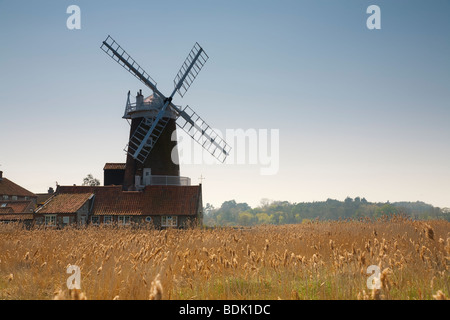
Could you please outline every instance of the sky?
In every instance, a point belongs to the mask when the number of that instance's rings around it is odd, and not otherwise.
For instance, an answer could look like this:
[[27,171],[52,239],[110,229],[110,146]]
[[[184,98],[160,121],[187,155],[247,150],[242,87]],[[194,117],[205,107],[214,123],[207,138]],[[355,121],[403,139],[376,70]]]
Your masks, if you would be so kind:
[[[99,47],[109,34],[157,81],[159,90],[169,95],[173,88],[173,79],[194,43],[198,42],[210,57],[186,95],[173,97],[175,104],[192,108],[212,127],[223,134],[241,132],[249,134],[246,159],[238,162],[237,153],[246,150],[234,145],[232,153],[224,164],[211,164],[207,157],[199,164],[182,158],[181,175],[190,177],[193,185],[202,181],[204,202],[218,207],[225,201],[246,202],[254,208],[263,199],[297,202],[308,202],[361,196],[372,202],[421,201],[440,207],[450,207],[450,26],[448,1],[318,0],[138,1],[47,1],[0,0],[0,169],[5,177],[35,193],[44,193],[50,186],[81,184],[88,173],[103,182],[103,165],[108,162],[125,162],[129,125],[122,117],[128,90],[134,93],[141,88],[146,96],[152,92],[112,60]],[[365,12],[370,5],[379,5],[381,29],[370,30],[366,23],[372,14]],[[66,24],[72,13],[66,11],[71,4],[80,7],[80,29],[69,29]],[[189,150],[188,139],[180,139],[179,148]],[[256,157],[250,162],[250,151]]]

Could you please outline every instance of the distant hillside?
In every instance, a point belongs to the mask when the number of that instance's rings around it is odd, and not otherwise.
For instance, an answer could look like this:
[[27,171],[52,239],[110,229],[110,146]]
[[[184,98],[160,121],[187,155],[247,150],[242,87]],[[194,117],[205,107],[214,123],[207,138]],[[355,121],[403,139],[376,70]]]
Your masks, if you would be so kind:
[[246,203],[238,203],[234,200],[226,201],[222,204],[220,208],[215,208],[208,203],[205,207],[204,224],[210,226],[217,225],[228,226],[239,225],[248,226],[260,224],[273,224],[277,225],[281,224],[300,223],[314,219],[329,220],[334,220],[350,218],[358,219],[364,217],[374,218],[399,214],[403,214],[415,219],[427,220],[428,219],[444,219],[450,222],[450,211],[445,209],[444,210],[419,201],[415,202],[375,203],[368,202],[365,198],[356,197],[355,199],[348,197],[343,201],[330,199],[320,202],[311,202],[293,203],[286,201],[272,201],[274,202],[263,201],[259,207],[252,208]]

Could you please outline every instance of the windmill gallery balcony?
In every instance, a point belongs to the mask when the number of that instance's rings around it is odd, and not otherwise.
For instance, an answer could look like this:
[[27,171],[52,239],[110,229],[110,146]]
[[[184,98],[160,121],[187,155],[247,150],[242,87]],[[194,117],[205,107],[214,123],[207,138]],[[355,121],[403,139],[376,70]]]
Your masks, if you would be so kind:
[[140,176],[135,176],[135,181],[134,190],[138,191],[142,191],[147,186],[191,186],[191,179],[187,177],[176,176],[156,175],[152,175],[150,176],[146,176],[142,180]]
[[[131,119],[134,117],[141,117],[143,116],[151,118],[155,118],[158,114],[164,104],[163,100],[159,97],[153,94],[145,98],[142,95],[142,89],[137,93],[136,100],[134,103],[130,101],[130,91],[128,94],[125,110],[123,118],[127,119]],[[176,118],[176,113],[171,109],[167,109],[163,117]]]
[[[134,176],[133,185],[135,189],[142,189],[146,186],[150,185],[183,186],[191,186],[191,180],[189,177],[185,177],[176,175],[152,175],[150,168],[144,168],[143,172],[139,175]],[[126,163],[106,163],[104,167],[104,186],[119,185],[123,185],[124,181],[124,176],[126,168]]]
[[188,177],[177,176],[159,175],[146,175],[144,172],[144,177],[139,176],[135,176],[135,186],[138,190],[145,188],[145,186],[153,185],[168,186],[191,186],[191,179]]
[[190,186],[191,184],[191,180],[189,177],[175,176],[151,175],[149,181],[150,179],[150,184],[148,185],[165,185],[184,186]]

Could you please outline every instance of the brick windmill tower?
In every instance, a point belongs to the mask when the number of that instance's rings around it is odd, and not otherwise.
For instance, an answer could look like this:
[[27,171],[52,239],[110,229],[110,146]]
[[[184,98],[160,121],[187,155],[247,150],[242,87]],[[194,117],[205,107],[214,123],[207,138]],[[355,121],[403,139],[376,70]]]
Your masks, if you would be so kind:
[[[183,97],[208,59],[207,55],[197,42],[181,67],[174,80],[175,87],[170,96],[166,97],[157,88],[157,84],[109,35],[102,44],[101,49],[144,84],[152,90],[153,94],[144,99],[141,89],[137,94],[135,103],[130,101],[130,91],[128,95],[125,111],[123,118],[131,121],[129,141],[124,150],[128,153],[125,168],[115,168],[124,173],[118,180],[122,180],[123,190],[139,190],[148,185],[168,184],[173,185],[184,185],[189,182],[188,178],[180,177],[176,136],[176,126],[180,127],[213,156],[223,163],[230,152],[230,146],[214,132],[209,125],[205,122],[188,106],[184,108],[171,103],[176,91]],[[107,179],[105,174],[105,185]]]

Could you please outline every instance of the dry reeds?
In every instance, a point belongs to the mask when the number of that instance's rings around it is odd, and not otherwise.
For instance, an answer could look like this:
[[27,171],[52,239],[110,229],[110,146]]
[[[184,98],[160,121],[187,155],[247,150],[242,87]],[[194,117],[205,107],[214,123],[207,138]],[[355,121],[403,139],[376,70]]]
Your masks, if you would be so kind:
[[[0,225],[0,299],[122,299],[279,299],[445,299],[449,294],[450,245],[450,223],[443,221],[421,222],[398,218],[389,220],[325,221],[298,225],[262,226],[246,229],[220,228],[213,229],[163,230],[104,227],[68,228],[62,230],[40,229],[25,230],[19,227]],[[68,265],[80,266],[82,291],[64,289],[69,275],[66,271]],[[380,289],[367,288],[368,267],[372,265],[379,267]]]

